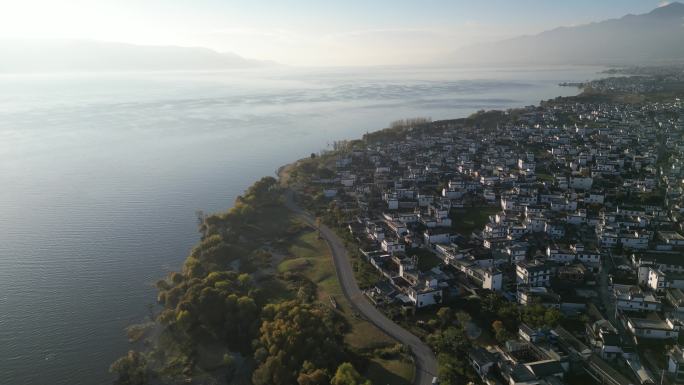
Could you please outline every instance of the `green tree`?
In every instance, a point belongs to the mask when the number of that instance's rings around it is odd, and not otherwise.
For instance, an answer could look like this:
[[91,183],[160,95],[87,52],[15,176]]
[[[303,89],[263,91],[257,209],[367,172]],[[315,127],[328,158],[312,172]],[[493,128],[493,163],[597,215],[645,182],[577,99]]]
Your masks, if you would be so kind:
[[440,353],[437,358],[438,360],[438,373],[440,384],[447,385],[453,385],[460,384],[460,378],[465,374],[464,366],[464,362],[453,355],[445,353]]
[[444,352],[454,354],[464,353],[469,345],[469,342],[463,329],[464,328],[452,326],[444,330],[439,330],[429,336],[429,341],[434,348],[439,352]]
[[510,334],[506,328],[503,322],[499,320],[497,320],[492,323],[492,329],[495,333],[495,337],[499,343],[502,343],[510,339]]
[[467,313],[463,311],[459,311],[456,315],[456,317],[460,325],[465,328],[472,319],[472,317]]
[[535,305],[526,306],[522,312],[522,318],[525,323],[534,328],[538,328],[545,327],[549,328],[554,327],[559,323],[562,318],[560,311],[554,308],[548,308],[540,304],[533,304]]
[[293,301],[288,301],[277,304],[267,305],[262,311],[263,319],[260,330],[260,336],[255,342],[256,350],[254,356],[258,365],[252,376],[253,384],[258,385],[288,385],[296,383],[301,373],[310,374],[316,369],[327,370],[334,370],[337,364],[344,356],[343,326],[337,315],[329,309],[318,304]]
[[110,367],[110,372],[114,373],[117,377],[113,384],[117,385],[144,385],[149,383],[150,376],[147,365],[147,360],[143,354],[135,351],[130,350],[127,355],[116,360]]
[[504,324],[508,330],[515,330],[519,327],[520,311],[518,305],[514,303],[506,302],[502,302],[496,314],[499,320],[503,320]]
[[302,366],[302,370],[299,375],[297,379],[298,385],[328,385],[330,376],[327,371],[319,368],[315,368],[313,364],[309,362],[305,362]]
[[335,376],[332,379],[330,383],[332,385],[372,385],[370,381],[363,378],[350,363],[343,363],[337,368]]
[[562,315],[560,311],[554,308],[548,308],[544,315],[544,326],[549,327],[554,327],[558,325],[562,318]]
[[436,314],[438,318],[442,328],[444,328],[449,325],[453,322],[453,312],[451,308],[447,307],[441,307],[437,312]]

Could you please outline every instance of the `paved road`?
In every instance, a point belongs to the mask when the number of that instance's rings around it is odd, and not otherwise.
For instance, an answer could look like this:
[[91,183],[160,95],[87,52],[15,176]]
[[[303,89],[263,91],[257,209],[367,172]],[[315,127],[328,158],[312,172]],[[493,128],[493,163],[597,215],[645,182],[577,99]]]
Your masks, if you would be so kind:
[[[343,242],[330,228],[321,224],[320,229],[321,236],[326,240],[331,249],[338,278],[345,296],[358,312],[375,325],[393,338],[410,348],[414,358],[416,368],[415,385],[431,385],[433,377],[437,377],[437,361],[431,349],[417,337],[389,319],[368,301],[355,280],[354,273]],[[296,205],[292,200],[291,194],[287,194],[286,205],[306,222],[314,227],[316,226],[315,219]]]
[[606,255],[602,256],[602,264],[599,279],[600,288],[599,295],[602,303],[605,308],[605,317],[617,328],[620,333],[624,334],[625,332],[624,328],[621,323],[616,318],[616,300],[613,293],[613,289],[609,282],[609,275],[615,267],[613,263],[612,255],[612,251],[608,250]]

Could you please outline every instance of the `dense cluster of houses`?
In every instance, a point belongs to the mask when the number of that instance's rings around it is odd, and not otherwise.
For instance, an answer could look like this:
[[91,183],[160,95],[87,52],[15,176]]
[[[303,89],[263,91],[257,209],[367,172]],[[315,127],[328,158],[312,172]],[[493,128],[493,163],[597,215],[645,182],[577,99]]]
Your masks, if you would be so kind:
[[594,92],[609,93],[628,93],[635,94],[660,92],[670,90],[679,85],[684,79],[684,73],[680,66],[660,66],[658,67],[638,67],[615,69],[609,72],[628,76],[610,77],[591,81],[586,83],[565,83],[560,85],[569,86],[579,86],[593,90]]
[[[494,128],[465,127],[457,121],[433,122],[428,128],[407,130],[405,135],[348,150],[337,157],[334,177],[315,179],[325,196],[335,200],[337,207],[350,214],[349,229],[369,263],[386,278],[367,293],[377,305],[395,303],[416,308],[437,305],[454,295],[479,295],[491,290],[522,305],[541,304],[586,321],[585,333],[521,328],[520,337],[495,348],[474,348],[471,361],[485,381],[492,372],[510,384],[562,383],[564,375],[580,366],[602,381],[623,384],[661,381],[654,362],[642,362],[638,349],[652,342],[665,341],[672,347],[662,359],[671,380],[684,380],[684,349],[678,345],[680,329],[684,320],[684,251],[682,191],[684,172],[684,103],[678,100],[666,103],[621,104],[552,102],[507,113]],[[423,257],[438,260],[437,264],[420,263]]]

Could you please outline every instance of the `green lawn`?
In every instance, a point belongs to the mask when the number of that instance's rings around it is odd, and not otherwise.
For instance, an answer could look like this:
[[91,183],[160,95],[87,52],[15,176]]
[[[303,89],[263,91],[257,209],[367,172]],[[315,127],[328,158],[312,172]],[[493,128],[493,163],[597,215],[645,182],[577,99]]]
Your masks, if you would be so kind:
[[284,300],[290,300],[295,298],[295,294],[291,292],[286,284],[281,280],[272,278],[270,275],[268,278],[264,279],[259,282],[259,287],[261,290],[261,295],[267,302],[272,303],[276,303],[280,302]]
[[318,239],[318,234],[314,231],[305,231],[292,241],[288,252],[294,257],[283,260],[278,267],[279,272],[291,271],[294,272],[300,272],[312,281],[318,286],[319,297],[327,299],[329,295],[341,295],[341,290],[337,281],[330,253],[324,240]]
[[351,257],[352,266],[354,270],[355,277],[360,288],[363,289],[368,288],[374,285],[385,278],[381,273],[377,270],[367,261],[363,257],[359,256]]
[[[346,341],[354,351],[361,355],[368,356],[376,349],[395,345],[396,341],[367,321],[360,318],[353,310],[350,304],[344,296],[337,278],[330,250],[326,242],[318,238],[317,232],[312,230],[304,231],[291,242],[289,253],[292,257],[284,260],[277,267],[278,272],[299,272],[316,284],[318,297],[323,304],[330,305],[329,297],[333,296],[336,300],[339,310],[349,323],[351,329],[346,337]],[[413,364],[403,355],[394,359],[381,359],[377,357],[371,357],[367,370],[363,374],[372,379],[374,384],[410,384],[413,377]]]
[[474,208],[453,209],[450,214],[450,218],[452,219],[452,228],[457,232],[464,235],[468,235],[475,230],[481,230],[488,221],[488,217],[500,211],[500,207],[472,207]]
[[373,358],[369,364],[365,374],[368,379],[375,385],[396,384],[400,385],[404,384],[406,385],[411,384],[411,381],[414,375],[414,365],[409,362],[401,360],[387,360],[380,358]]
[[544,173],[537,173],[536,175],[539,180],[548,182],[553,183],[555,182],[555,178],[552,175]]
[[420,248],[413,248],[415,249],[410,249],[405,253],[409,256],[417,255],[418,259],[418,269],[423,272],[429,271],[434,267],[440,265],[443,261],[438,257],[431,251],[426,249]]

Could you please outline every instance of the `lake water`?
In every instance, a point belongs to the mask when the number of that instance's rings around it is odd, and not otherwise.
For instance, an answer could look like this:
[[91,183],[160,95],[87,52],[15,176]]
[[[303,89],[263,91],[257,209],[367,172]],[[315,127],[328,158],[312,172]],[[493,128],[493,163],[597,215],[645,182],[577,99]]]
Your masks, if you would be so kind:
[[288,69],[194,73],[151,73],[0,76],[0,385],[39,384],[63,385],[111,383],[108,365],[129,349],[123,328],[144,319],[155,298],[154,281],[179,267],[197,238],[195,210],[215,211],[229,209],[235,197],[260,176],[272,175],[278,166],[324,148],[333,140],[356,138],[366,132],[382,128],[395,119],[424,116],[440,119],[462,117],[477,110],[529,105],[554,96],[575,94],[577,89],[557,87],[560,81],[580,81],[598,77],[596,67],[519,70],[482,69],[459,70],[387,68],[360,69]]

